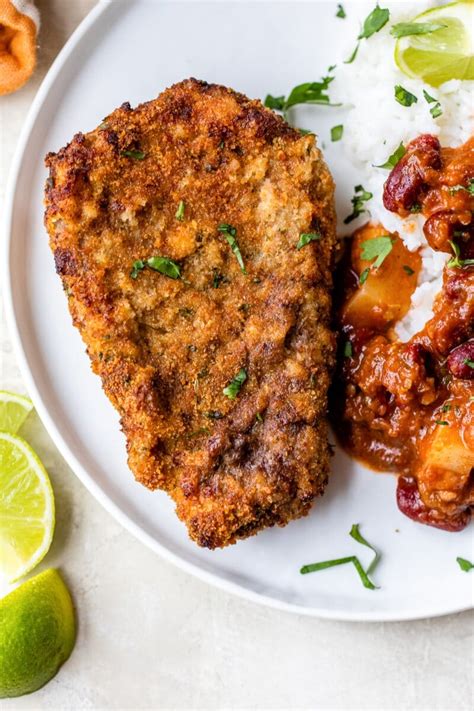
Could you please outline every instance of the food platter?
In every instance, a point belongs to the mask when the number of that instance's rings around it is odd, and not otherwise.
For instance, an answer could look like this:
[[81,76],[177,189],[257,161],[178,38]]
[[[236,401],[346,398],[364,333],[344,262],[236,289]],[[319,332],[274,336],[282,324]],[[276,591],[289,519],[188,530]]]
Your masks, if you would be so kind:
[[[116,413],[103,395],[99,379],[92,374],[79,334],[73,328],[51,258],[43,225],[44,154],[65,144],[77,130],[91,130],[115,107],[128,100],[133,106],[152,97],[170,85],[190,75],[231,86],[253,98],[284,91],[292,85],[323,75],[329,65],[340,63],[358,30],[356,13],[341,24],[333,2],[166,2],[135,0],[131,2],[102,2],[83,22],[59,56],[40,89],[23,130],[10,181],[6,205],[5,304],[11,332],[27,387],[46,428],[74,472],[112,515],[148,546],[184,569],[219,587],[262,603],[290,611],[336,619],[367,620],[400,620],[440,615],[469,608],[473,603],[473,578],[459,570],[455,557],[472,557],[472,528],[453,534],[419,525],[402,516],[395,505],[395,478],[372,473],[336,447],[329,489],[307,517],[280,529],[273,528],[229,548],[213,552],[197,548],[174,515],[172,502],[161,492],[151,493],[134,482],[127,467],[124,442]],[[306,107],[300,111],[303,124],[320,135],[337,186],[336,203],[343,215],[358,177],[327,139],[331,126],[338,123],[344,109]],[[302,564],[356,554],[367,564],[371,556],[347,535],[354,523],[359,523],[363,534],[380,549],[383,557],[374,577],[378,590],[364,589],[352,568],[344,566],[312,576],[299,575]]]

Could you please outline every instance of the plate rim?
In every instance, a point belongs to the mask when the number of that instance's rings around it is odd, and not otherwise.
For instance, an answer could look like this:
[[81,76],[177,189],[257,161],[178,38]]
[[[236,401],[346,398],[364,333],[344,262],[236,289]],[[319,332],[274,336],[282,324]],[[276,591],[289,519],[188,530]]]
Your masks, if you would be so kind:
[[16,317],[10,267],[14,197],[25,157],[25,150],[39,114],[52,86],[60,74],[71,53],[108,8],[114,4],[113,0],[100,0],[86,16],[74,31],[58,54],[44,78],[32,102],[22,127],[7,179],[2,227],[3,237],[1,250],[2,260],[1,270],[3,299],[8,333],[11,339],[16,359],[25,385],[40,418],[53,443],[72,471],[91,494],[116,521],[150,549],[180,569],[219,589],[264,606],[290,613],[330,620],[358,622],[387,622],[406,621],[439,617],[474,609],[474,604],[449,607],[436,605],[423,611],[333,611],[323,607],[310,607],[287,602],[252,590],[186,560],[148,533],[137,524],[114,502],[76,458],[63,439],[35,383],[23,345]]

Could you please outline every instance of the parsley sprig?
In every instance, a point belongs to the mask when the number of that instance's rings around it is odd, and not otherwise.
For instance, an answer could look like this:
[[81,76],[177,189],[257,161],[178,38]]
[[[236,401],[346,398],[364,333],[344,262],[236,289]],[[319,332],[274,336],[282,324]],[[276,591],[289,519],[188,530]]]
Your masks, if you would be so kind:
[[357,556],[352,556],[324,561],[303,566],[300,570],[301,575],[319,571],[333,567],[349,563],[353,564],[359,576],[362,583],[367,589],[374,590],[377,588],[369,577],[376,567],[381,557],[379,552],[361,534],[359,528],[359,524],[353,524],[349,535],[359,543],[370,549],[374,552],[374,556],[366,571]]

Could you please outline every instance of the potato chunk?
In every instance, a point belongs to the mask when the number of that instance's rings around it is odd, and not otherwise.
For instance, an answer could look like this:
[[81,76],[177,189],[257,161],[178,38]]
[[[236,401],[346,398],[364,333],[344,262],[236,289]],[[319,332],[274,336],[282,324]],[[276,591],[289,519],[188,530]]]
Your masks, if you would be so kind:
[[[346,303],[343,314],[343,320],[359,327],[383,328],[403,317],[409,309],[412,295],[417,285],[417,276],[421,266],[421,259],[418,253],[409,252],[397,234],[391,235],[394,241],[390,252],[378,268],[371,268],[367,277]],[[351,257],[352,269],[360,277],[373,262],[362,259],[363,243],[381,236],[390,234],[382,225],[367,224],[354,234]]]
[[434,505],[438,501],[454,504],[465,497],[465,489],[469,482],[470,473],[474,465],[474,452],[467,444],[462,436],[459,428],[452,423],[448,425],[438,425],[427,441],[421,454],[423,463],[417,474],[419,490],[424,501],[429,505]]

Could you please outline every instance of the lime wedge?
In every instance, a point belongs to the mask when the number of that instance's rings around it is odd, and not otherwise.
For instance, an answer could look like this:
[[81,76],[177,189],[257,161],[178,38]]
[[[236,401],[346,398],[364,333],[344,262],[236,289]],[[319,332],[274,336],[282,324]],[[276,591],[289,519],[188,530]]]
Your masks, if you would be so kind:
[[474,80],[474,0],[463,0],[432,9],[415,17],[413,22],[434,22],[444,25],[444,28],[425,34],[420,34],[403,37],[398,40],[395,47],[395,62],[406,75],[419,78],[432,86],[437,87],[451,79]]
[[6,391],[0,391],[0,430],[13,434],[17,432],[33,408],[33,404],[29,398],[13,393]]
[[10,582],[19,579],[39,563],[50,547],[55,523],[53,491],[47,474],[40,460],[28,444],[18,436],[0,432],[0,573]]
[[75,640],[75,623],[73,607],[69,592],[58,572],[52,568],[27,581],[0,600],[0,698],[19,696],[37,690],[51,679],[71,653]]

